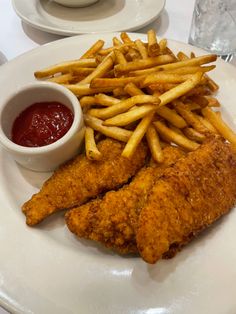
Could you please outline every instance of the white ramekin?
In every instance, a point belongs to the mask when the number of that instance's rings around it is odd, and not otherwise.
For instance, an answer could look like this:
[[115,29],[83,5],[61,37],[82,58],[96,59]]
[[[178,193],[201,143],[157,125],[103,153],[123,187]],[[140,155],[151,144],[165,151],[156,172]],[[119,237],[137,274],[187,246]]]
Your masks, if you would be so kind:
[[[80,151],[84,136],[84,131],[83,114],[78,99],[74,94],[64,87],[58,84],[49,82],[36,82],[27,85],[21,88],[7,99],[4,103],[0,103],[0,143],[17,162],[26,168],[36,171],[51,171],[58,167],[58,166],[76,155]],[[52,101],[56,101],[61,103],[68,107],[74,113],[74,119],[71,127],[65,135],[54,143],[40,147],[26,147],[18,145],[11,141],[11,134],[12,126],[17,116],[25,109],[33,103],[44,102],[50,102]]]
[[71,7],[85,7],[93,4],[97,2],[99,0],[55,0],[53,1],[64,6]]

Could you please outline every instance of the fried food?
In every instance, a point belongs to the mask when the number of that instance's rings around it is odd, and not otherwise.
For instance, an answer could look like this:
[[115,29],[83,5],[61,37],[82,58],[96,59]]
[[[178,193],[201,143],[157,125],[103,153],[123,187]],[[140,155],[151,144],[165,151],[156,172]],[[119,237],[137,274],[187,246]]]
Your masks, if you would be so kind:
[[149,192],[153,184],[163,173],[164,169],[172,164],[178,159],[184,155],[184,152],[178,148],[168,146],[163,150],[164,160],[162,164],[154,164],[154,166],[145,167],[140,170],[131,183],[116,191],[110,191],[101,199],[97,199],[67,212],[66,217],[67,225],[71,232],[75,233],[78,237],[82,237],[100,242],[107,247],[114,249],[123,254],[132,253],[137,253],[136,241],[135,237],[139,214],[142,207],[145,203]]
[[53,213],[62,209],[66,209],[77,206],[98,195],[108,190],[114,189],[125,183],[144,165],[147,154],[147,147],[142,143],[138,146],[135,156],[130,160],[121,156],[124,147],[123,143],[110,139],[106,139],[98,144],[98,149],[102,155],[101,160],[97,161],[88,160],[85,155],[80,155],[73,160],[60,167],[53,175],[50,179],[45,182],[40,192],[36,194],[27,202],[23,205],[22,210],[26,217],[26,223],[31,226],[37,224]]
[[174,166],[167,169],[162,177],[153,186],[146,204],[143,208],[140,214],[136,237],[137,245],[139,252],[144,260],[149,263],[154,263],[162,257],[171,257],[184,245],[200,232],[230,210],[236,202],[236,153],[231,144],[227,143],[220,137],[216,137],[203,144],[195,151],[190,153],[185,157],[176,162]]
[[[213,54],[196,57],[192,52],[189,57],[181,51],[176,55],[170,50],[166,39],[158,40],[154,30],[148,30],[146,43],[139,39],[134,41],[124,31],[120,35],[120,39],[113,37],[113,47],[104,47],[104,40],[99,40],[78,59],[65,61],[35,72],[35,77],[60,84],[72,91],[79,99],[83,112],[86,129],[85,136],[85,150],[88,157],[80,156],[59,169],[44,185],[41,191],[23,206],[28,226],[36,224],[52,213],[64,208],[71,209],[65,216],[69,229],[79,236],[97,241],[122,253],[140,253],[144,260],[152,264],[162,257],[171,257],[197,233],[229,210],[236,200],[236,180],[235,165],[236,133],[222,120],[220,111],[213,111],[222,105],[213,95],[220,87],[206,74],[217,66],[208,64],[217,60],[217,56]],[[146,166],[145,158],[151,156],[159,164]],[[194,151],[171,167],[187,151]],[[142,142],[145,136],[149,147],[149,154]],[[117,190],[136,174],[134,181]],[[105,136],[113,139],[98,143]],[[98,198],[82,205],[94,197]],[[104,196],[100,194],[112,190]],[[227,144],[221,137],[232,144]],[[179,146],[174,148],[169,145]]]
[[[80,100],[86,126],[103,135],[116,139],[127,142],[121,156],[128,158],[132,158],[137,146],[144,136],[150,138],[150,127],[155,119],[164,118],[160,122],[165,124],[155,128],[155,133],[166,140],[171,144],[179,142],[183,145],[191,146],[191,150],[204,140],[209,131],[209,127],[214,128],[208,120],[217,124],[221,129],[217,131],[228,140],[236,138],[234,132],[222,121],[213,117],[214,112],[210,116],[208,107],[221,105],[212,95],[219,88],[215,82],[205,74],[214,69],[217,65],[207,65],[217,60],[217,56],[213,54],[196,57],[192,52],[189,57],[183,52],[179,52],[176,57],[169,47],[166,39],[157,40],[156,32],[152,29],[147,32],[147,43],[140,39],[134,40],[125,32],[120,33],[120,39],[112,37],[112,46],[104,48],[104,41],[101,39],[94,43],[79,59],[66,61],[35,72],[36,78],[52,81],[62,85],[74,93]],[[177,128],[177,133],[182,133],[180,138],[168,130],[168,126],[172,129],[172,125]],[[157,158],[156,150],[151,149],[152,157]],[[97,160],[101,156],[97,151],[93,158]],[[181,101],[182,105],[175,106],[176,101]],[[86,133],[92,138],[92,130]],[[203,114],[205,118],[204,123],[200,120]],[[178,129],[186,128],[183,132]],[[202,112],[198,109],[207,109]]]

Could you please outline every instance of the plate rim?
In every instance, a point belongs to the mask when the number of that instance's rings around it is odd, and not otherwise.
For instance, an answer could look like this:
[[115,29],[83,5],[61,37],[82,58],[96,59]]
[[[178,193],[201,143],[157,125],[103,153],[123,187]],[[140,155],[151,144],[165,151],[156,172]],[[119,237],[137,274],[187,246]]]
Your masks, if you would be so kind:
[[[81,34],[98,34],[101,32],[92,31],[66,30],[62,28],[58,27],[52,27],[45,25],[41,23],[36,23],[22,13],[17,7],[17,1],[21,1],[19,0],[10,0],[12,1],[12,5],[15,12],[20,19],[28,25],[39,30],[54,34],[66,36],[73,36]],[[141,29],[156,20],[162,13],[164,9],[166,4],[166,0],[157,0],[155,1],[160,1],[162,6],[160,10],[155,13],[152,18],[149,19],[135,26],[127,28],[122,28],[118,30],[114,31],[115,32],[120,32],[125,31],[130,32]],[[103,31],[102,33],[110,33],[109,29],[107,32]]]

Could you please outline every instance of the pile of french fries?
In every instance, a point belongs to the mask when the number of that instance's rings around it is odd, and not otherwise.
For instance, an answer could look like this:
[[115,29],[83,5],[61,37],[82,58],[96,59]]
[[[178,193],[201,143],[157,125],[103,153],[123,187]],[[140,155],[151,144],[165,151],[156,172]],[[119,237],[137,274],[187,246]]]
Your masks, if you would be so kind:
[[92,160],[100,160],[102,156],[97,147],[96,142],[104,135],[126,143],[122,155],[128,158],[132,157],[140,142],[145,136],[153,158],[156,162],[163,162],[162,148],[168,144],[175,144],[189,151],[195,150],[211,134],[220,134],[230,142],[236,145],[236,135],[222,119],[220,112],[212,108],[219,108],[220,104],[214,96],[219,87],[206,73],[214,69],[216,65],[208,65],[217,59],[216,55],[211,54],[197,57],[192,53],[189,57],[181,51],[176,55],[168,48],[166,38],[158,41],[154,30],[149,30],[147,34],[147,43],[140,40],[133,41],[125,32],[121,33],[120,38],[113,37],[113,46],[104,49],[104,40],[99,40],[77,60],[67,61],[35,72],[35,78],[43,79],[64,85],[78,97],[83,110],[86,127],[85,136],[85,145],[87,157]]

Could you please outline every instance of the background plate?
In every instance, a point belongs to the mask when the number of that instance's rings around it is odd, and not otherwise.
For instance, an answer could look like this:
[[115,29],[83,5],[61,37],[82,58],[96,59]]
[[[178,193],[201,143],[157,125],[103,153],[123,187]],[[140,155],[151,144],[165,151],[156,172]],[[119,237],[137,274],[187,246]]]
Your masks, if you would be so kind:
[[157,18],[162,11],[165,5],[165,0],[100,0],[95,4],[85,8],[67,8],[56,3],[51,0],[12,0],[13,7],[20,18],[29,25],[48,32],[64,35],[71,35],[87,33],[95,33],[134,30],[145,26]]
[[[176,257],[170,260],[161,260],[155,265],[148,265],[137,257],[122,257],[107,250],[92,242],[77,239],[69,232],[64,224],[62,213],[52,217],[38,227],[30,228],[25,225],[25,218],[20,209],[21,204],[32,196],[49,174],[41,174],[28,171],[18,166],[5,151],[0,150],[0,245],[1,249],[0,268],[0,304],[13,313],[61,314],[80,313],[118,314],[122,313],[149,314],[223,314],[234,314],[236,309],[236,251],[235,247],[236,229],[236,210],[232,211],[181,251]],[[1,66],[0,77],[1,94],[0,105],[8,95],[14,93],[21,86],[34,80],[33,72],[46,66],[65,60],[77,58],[99,38],[104,39],[110,46],[112,37],[118,34],[100,34],[98,35],[85,35],[63,39],[35,49]],[[211,75],[220,85],[219,99],[224,106],[223,115],[233,126],[233,120],[236,120],[235,93],[236,87],[236,72],[234,67],[218,59],[216,68]],[[204,54],[202,50],[177,42],[169,41],[169,47],[176,52],[181,50],[187,53],[193,51],[198,55]],[[129,34],[134,39],[147,39],[143,34]]]

